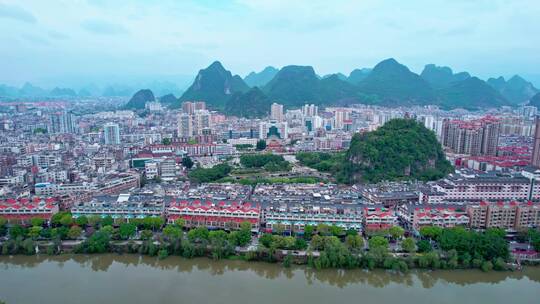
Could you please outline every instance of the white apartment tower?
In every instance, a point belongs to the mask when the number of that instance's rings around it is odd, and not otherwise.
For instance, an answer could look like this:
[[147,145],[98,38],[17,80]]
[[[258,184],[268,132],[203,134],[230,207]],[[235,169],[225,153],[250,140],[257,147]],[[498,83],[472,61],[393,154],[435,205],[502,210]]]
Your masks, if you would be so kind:
[[271,119],[276,121],[281,122],[284,120],[284,114],[283,105],[275,103],[274,102],[271,106]]
[[119,125],[115,123],[108,123],[104,125],[104,136],[105,144],[108,145],[119,145],[120,143],[120,134]]

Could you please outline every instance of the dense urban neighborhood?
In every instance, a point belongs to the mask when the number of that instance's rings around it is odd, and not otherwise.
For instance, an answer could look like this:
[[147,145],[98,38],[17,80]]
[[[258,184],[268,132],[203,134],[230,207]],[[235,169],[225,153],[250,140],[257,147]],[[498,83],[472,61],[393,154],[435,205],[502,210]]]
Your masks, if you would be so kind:
[[316,268],[382,268],[406,271],[411,268],[480,268],[485,271],[521,268],[524,263],[538,263],[540,247],[540,139],[536,107],[500,108],[485,112],[445,111],[432,106],[403,109],[361,105],[321,108],[313,103],[286,109],[276,102],[271,105],[268,116],[249,118],[230,116],[208,108],[204,101],[182,102],[178,108],[171,110],[158,101],[147,101],[142,110],[121,109],[95,110],[93,104],[107,101],[80,100],[67,102],[7,102],[1,114],[0,241],[3,255],[21,254],[100,253],[136,253],[165,258],[171,254],[185,257],[208,256],[215,259],[234,258],[279,262],[288,267],[292,264],[307,264]]

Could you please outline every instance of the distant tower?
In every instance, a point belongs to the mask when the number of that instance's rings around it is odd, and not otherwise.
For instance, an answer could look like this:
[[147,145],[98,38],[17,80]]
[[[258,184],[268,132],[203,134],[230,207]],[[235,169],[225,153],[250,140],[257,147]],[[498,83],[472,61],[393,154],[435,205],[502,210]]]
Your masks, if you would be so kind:
[[105,144],[108,145],[119,145],[120,143],[120,129],[118,124],[114,123],[108,123],[104,125],[104,134]]
[[533,148],[533,152],[532,156],[531,165],[535,167],[540,168],[540,120],[538,114],[535,119],[535,131]]
[[275,103],[274,102],[271,106],[271,119],[276,120],[281,123],[284,119],[283,109],[283,105]]

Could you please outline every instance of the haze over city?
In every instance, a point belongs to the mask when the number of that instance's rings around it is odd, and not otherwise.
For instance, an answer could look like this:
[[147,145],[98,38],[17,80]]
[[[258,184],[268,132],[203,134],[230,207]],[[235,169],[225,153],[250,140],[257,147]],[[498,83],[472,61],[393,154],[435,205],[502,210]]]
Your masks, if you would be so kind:
[[456,71],[466,71],[481,78],[520,75],[540,87],[540,44],[535,40],[540,31],[539,6],[533,1],[406,1],[223,1],[0,1],[0,36],[3,46],[0,50],[1,83],[18,86],[28,81],[41,86],[81,86],[90,83],[124,82],[139,79],[147,80],[174,79],[185,89],[198,70],[219,59],[230,70],[243,76],[252,71],[258,71],[269,65],[280,67],[292,64],[313,66],[319,75],[339,72],[347,74],[355,68],[372,67],[383,59],[392,57],[419,73],[427,63],[450,66]]
[[540,45],[539,0],[399,0],[246,0],[224,1],[200,0],[90,0],[24,1],[0,0],[0,304],[29,303],[130,303],[280,303],[477,304],[537,303],[540,289]]

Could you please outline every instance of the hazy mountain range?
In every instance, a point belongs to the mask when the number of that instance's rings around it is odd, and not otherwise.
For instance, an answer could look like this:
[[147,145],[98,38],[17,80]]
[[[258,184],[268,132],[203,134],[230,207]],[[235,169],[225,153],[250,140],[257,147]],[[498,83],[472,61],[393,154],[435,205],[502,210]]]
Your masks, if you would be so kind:
[[181,78],[179,83],[172,80],[138,81],[129,81],[110,84],[94,85],[96,84],[81,85],[77,86],[79,89],[67,87],[54,87],[51,89],[46,89],[27,82],[22,87],[17,87],[0,84],[0,97],[7,99],[28,98],[28,99],[37,98],[73,98],[96,97],[130,97],[142,87],[150,88],[158,96],[169,94],[174,94],[179,96],[184,92],[184,88],[191,82],[192,77],[188,80]]
[[[266,108],[273,102],[279,102],[288,107],[297,107],[307,103],[314,103],[320,105],[346,105],[359,103],[389,106],[436,105],[446,109],[459,108],[476,109],[508,105],[513,106],[527,103],[539,90],[517,74],[506,81],[503,77],[491,78],[485,81],[473,76],[467,72],[454,72],[451,68],[428,63],[420,74],[414,73],[406,66],[391,58],[382,61],[372,68],[355,68],[348,76],[340,73],[318,76],[312,66],[289,65],[281,68],[267,67],[259,72],[251,72],[244,78],[229,71],[218,61],[199,71],[192,83],[184,92],[174,82],[158,81],[143,84],[137,88],[126,85],[111,85],[104,87],[89,85],[78,90],[62,87],[46,90],[28,83],[19,88],[0,85],[0,96],[16,98],[21,97],[68,97],[105,96],[133,96],[127,107],[133,109],[144,109],[144,102],[156,99],[172,108],[178,108],[183,101],[199,100],[206,101],[209,107],[242,116],[261,116],[268,112]],[[146,88],[141,92],[136,91],[142,87]]]
[[320,105],[344,105],[359,103],[392,106],[426,105],[431,104],[447,109],[457,108],[476,109],[503,106],[513,106],[527,103],[529,99],[539,92],[531,83],[516,75],[507,81],[501,77],[484,81],[465,72],[454,73],[451,68],[427,64],[420,75],[410,71],[408,67],[391,58],[382,61],[372,68],[362,68],[353,70],[349,76],[339,73],[326,75],[321,77],[315,73],[313,67],[292,65],[279,69],[268,67],[259,72],[252,72],[243,79],[225,69],[218,60],[206,68],[200,70],[191,86],[174,102],[170,99],[165,103],[174,108],[178,108],[182,101],[205,100],[209,107],[220,110],[232,115],[255,117],[267,114],[271,102],[279,102],[288,107],[297,107],[307,103],[314,103]]

